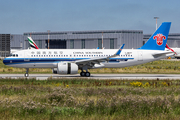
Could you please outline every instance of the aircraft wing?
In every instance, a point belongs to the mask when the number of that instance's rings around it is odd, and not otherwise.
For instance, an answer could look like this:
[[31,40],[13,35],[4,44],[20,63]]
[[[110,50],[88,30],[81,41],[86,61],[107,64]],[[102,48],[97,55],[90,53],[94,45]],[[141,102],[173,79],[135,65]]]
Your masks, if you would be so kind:
[[115,54],[107,57],[102,57],[94,58],[79,60],[75,61],[75,63],[79,65],[80,64],[87,65],[90,64],[88,65],[92,64],[94,65],[95,64],[100,64],[100,62],[107,61],[109,61],[109,58],[113,58],[114,57],[119,56],[125,44],[123,44],[117,51]]

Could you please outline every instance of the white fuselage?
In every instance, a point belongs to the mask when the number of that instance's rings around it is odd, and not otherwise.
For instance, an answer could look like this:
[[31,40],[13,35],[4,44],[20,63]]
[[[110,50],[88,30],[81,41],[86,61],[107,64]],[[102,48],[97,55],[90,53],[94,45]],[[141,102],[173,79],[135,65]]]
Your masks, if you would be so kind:
[[[12,56],[7,58],[3,61],[5,65],[12,66],[10,67],[27,68],[57,68],[59,62],[73,62],[84,59],[90,59],[103,57],[107,57],[112,55],[118,50],[116,49],[36,49],[30,50],[24,50],[15,52]],[[160,50],[151,50],[131,49],[123,49],[120,55],[109,59],[109,61],[107,61],[95,64],[92,68],[119,68],[123,67],[132,66],[149,62],[165,58],[168,56],[172,56],[174,54],[164,54],[157,57],[152,56],[155,53],[160,53],[164,51]]]

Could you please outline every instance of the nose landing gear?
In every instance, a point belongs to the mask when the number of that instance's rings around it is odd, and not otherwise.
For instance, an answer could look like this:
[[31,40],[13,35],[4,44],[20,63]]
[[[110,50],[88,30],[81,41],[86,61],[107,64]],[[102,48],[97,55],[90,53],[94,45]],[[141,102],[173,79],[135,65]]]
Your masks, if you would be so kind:
[[29,77],[28,71],[29,73],[29,68],[26,68],[26,73],[24,75],[25,77]]

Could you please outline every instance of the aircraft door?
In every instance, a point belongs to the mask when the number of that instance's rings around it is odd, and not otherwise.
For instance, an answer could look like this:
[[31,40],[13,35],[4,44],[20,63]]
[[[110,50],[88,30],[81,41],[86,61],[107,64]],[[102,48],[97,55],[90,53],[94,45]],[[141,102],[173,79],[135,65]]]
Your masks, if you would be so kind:
[[142,51],[138,51],[138,61],[143,61],[143,52]]
[[29,51],[25,51],[24,54],[24,61],[29,61],[30,57]]

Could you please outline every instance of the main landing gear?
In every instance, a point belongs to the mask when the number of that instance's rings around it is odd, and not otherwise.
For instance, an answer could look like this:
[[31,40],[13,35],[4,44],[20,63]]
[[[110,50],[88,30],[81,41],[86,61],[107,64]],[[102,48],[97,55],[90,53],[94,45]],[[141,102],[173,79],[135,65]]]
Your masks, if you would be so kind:
[[[87,66],[84,66],[81,70],[80,76],[85,77],[90,77],[90,72],[88,72]],[[87,72],[82,71],[85,70]]]
[[90,72],[83,72],[83,71],[79,74],[83,77],[90,77]]
[[26,73],[24,75],[25,77],[29,77],[28,71],[29,73],[29,68],[26,68]]

